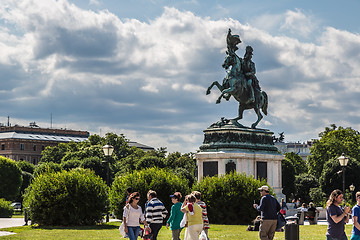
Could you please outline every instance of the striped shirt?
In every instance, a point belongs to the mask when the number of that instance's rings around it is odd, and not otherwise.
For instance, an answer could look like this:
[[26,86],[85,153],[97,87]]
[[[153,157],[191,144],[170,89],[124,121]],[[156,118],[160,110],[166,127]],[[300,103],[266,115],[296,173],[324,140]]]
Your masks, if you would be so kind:
[[152,198],[146,205],[145,212],[145,218],[148,224],[149,223],[163,223],[163,220],[166,216],[168,212],[161,201],[156,198]]
[[197,201],[199,202],[195,202],[202,208],[202,216],[203,222],[203,226],[205,229],[209,229],[210,228],[209,224],[209,220],[207,214],[207,209],[206,204],[202,201]]

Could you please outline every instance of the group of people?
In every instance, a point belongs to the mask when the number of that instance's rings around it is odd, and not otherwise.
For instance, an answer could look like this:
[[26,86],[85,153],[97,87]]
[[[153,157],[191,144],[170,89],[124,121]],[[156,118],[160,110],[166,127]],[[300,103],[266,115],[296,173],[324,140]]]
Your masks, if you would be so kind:
[[[328,226],[326,234],[327,240],[346,240],[348,239],[345,232],[345,225],[349,220],[349,216],[352,215],[353,221],[353,227],[350,240],[360,240],[360,192],[356,192],[356,198],[357,204],[352,209],[348,206],[342,207],[340,206],[343,201],[343,194],[341,190],[336,189],[331,193],[327,202],[326,211],[326,217],[328,224]],[[253,207],[261,212],[261,217],[259,231],[260,240],[272,240],[275,234],[277,223],[277,214],[281,209],[285,207],[282,200],[281,204],[270,194],[269,187],[265,185],[258,189],[262,197],[259,205],[254,203]],[[317,211],[311,202],[308,209],[303,205],[301,209],[303,211]]]
[[[182,196],[180,192],[176,192],[169,196],[171,199],[173,204],[171,208],[169,219],[167,220],[166,227],[172,231],[172,240],[180,240],[180,234],[183,228],[185,228],[185,240],[198,240],[203,230],[208,240],[209,219],[208,221],[206,205],[201,199],[201,192],[195,191],[186,196],[183,203],[181,201]],[[162,227],[164,219],[167,217],[168,213],[164,205],[157,197],[157,193],[150,189],[147,194],[147,200],[143,213],[141,206],[138,205],[140,198],[140,192],[134,192],[129,194],[126,200],[126,205],[124,206],[123,217],[124,229],[130,240],[134,240],[138,239],[140,228],[140,222],[144,224],[144,232],[149,231],[152,235],[152,239],[156,240],[159,232]]]

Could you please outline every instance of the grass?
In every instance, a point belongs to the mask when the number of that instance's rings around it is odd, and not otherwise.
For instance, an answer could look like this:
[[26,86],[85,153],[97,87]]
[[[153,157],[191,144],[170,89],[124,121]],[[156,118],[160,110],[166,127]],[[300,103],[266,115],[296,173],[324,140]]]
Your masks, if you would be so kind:
[[[0,237],[0,240],[10,239],[11,240],[30,240],[75,239],[115,239],[119,240],[123,239],[118,230],[120,223],[118,222],[112,222],[110,223],[96,226],[76,227],[33,227],[29,226],[8,228],[9,229],[0,229],[3,231],[10,231],[18,234]],[[209,231],[209,237],[213,240],[246,240],[259,240],[258,232],[252,232],[246,231],[247,226],[243,225],[214,225],[214,223]],[[327,227],[326,225],[302,225],[300,228],[300,239],[305,240],[324,240]],[[158,238],[160,240],[167,240],[171,239],[171,231],[163,227],[160,232]],[[284,232],[276,232],[274,240],[282,240],[286,238]],[[348,237],[351,235],[352,225],[346,225],[346,233]],[[183,239],[184,229],[181,234],[181,239]]]

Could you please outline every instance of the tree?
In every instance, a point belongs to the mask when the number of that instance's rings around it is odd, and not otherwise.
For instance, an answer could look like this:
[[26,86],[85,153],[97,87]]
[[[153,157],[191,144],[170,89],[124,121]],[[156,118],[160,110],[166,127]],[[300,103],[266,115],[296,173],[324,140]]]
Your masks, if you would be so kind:
[[[333,158],[326,162],[323,168],[322,174],[319,181],[321,187],[323,191],[327,196],[335,189],[339,189],[343,191],[343,187],[342,183],[343,181],[342,168],[337,158]],[[360,180],[359,176],[360,168],[360,163],[356,160],[350,157],[348,163],[345,169],[345,187],[348,188],[352,183],[356,186],[360,186]]]
[[316,178],[320,178],[325,164],[328,160],[337,158],[343,153],[349,157],[356,159],[360,159],[360,136],[359,132],[354,130],[351,128],[336,127],[335,125],[331,125],[331,128],[325,128],[325,131],[319,134],[320,140],[315,140],[311,149],[310,150],[311,155],[308,157],[308,161],[309,173],[313,174]]
[[296,175],[302,174],[303,173],[307,173],[308,171],[307,164],[306,166],[306,161],[302,159],[299,155],[293,152],[290,152],[285,154],[285,159],[289,160],[292,164],[294,166],[295,174]]
[[23,171],[33,174],[35,168],[34,164],[32,164],[26,161],[22,160],[20,161],[18,161],[17,164],[19,168]]
[[296,192],[295,187],[295,183],[294,185],[295,179],[295,169],[291,161],[285,158],[282,162],[282,184],[283,188],[282,192],[286,195],[288,199],[293,198],[294,198]]
[[315,188],[319,186],[319,182],[317,178],[311,174],[303,173],[304,174],[297,175],[295,178],[295,182],[296,198],[301,198],[301,201],[304,202],[310,202],[311,199],[309,195],[310,191],[311,188]]
[[34,171],[34,176],[37,177],[37,176],[47,172],[58,172],[62,170],[61,165],[57,163],[51,162],[44,162],[37,165]]
[[22,178],[22,172],[14,160],[9,159],[2,156],[0,156],[0,198],[3,198],[9,201],[10,201],[14,200],[17,196],[19,194],[23,179]]
[[56,146],[52,146],[54,147],[49,146],[45,148],[42,152],[42,155],[41,162],[48,162],[61,163],[62,158],[64,157],[67,151],[67,144],[65,143],[60,143]]

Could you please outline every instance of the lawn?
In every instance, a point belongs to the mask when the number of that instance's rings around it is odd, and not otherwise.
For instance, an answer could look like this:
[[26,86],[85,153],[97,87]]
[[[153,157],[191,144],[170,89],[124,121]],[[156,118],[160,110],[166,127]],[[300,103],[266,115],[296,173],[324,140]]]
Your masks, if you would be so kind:
[[[120,224],[119,222],[113,222],[111,223],[97,226],[79,227],[47,227],[37,228],[28,226],[22,227],[17,227],[5,229],[0,229],[3,231],[12,231],[18,234],[0,237],[0,240],[8,239],[11,240],[30,240],[71,239],[123,239],[119,233],[118,228]],[[247,226],[243,225],[216,225],[212,224],[209,233],[209,237],[213,240],[239,240],[243,239],[250,240],[258,240],[258,232],[250,232],[246,231]],[[304,226],[300,226],[300,240],[308,240],[325,239],[325,236],[327,225],[306,225]],[[171,231],[163,227],[160,232],[158,239],[161,240],[171,240]],[[278,240],[286,238],[284,232],[277,232],[274,239]],[[350,236],[352,225],[346,225],[346,232],[348,237]],[[184,231],[182,231],[181,236],[183,240]]]

